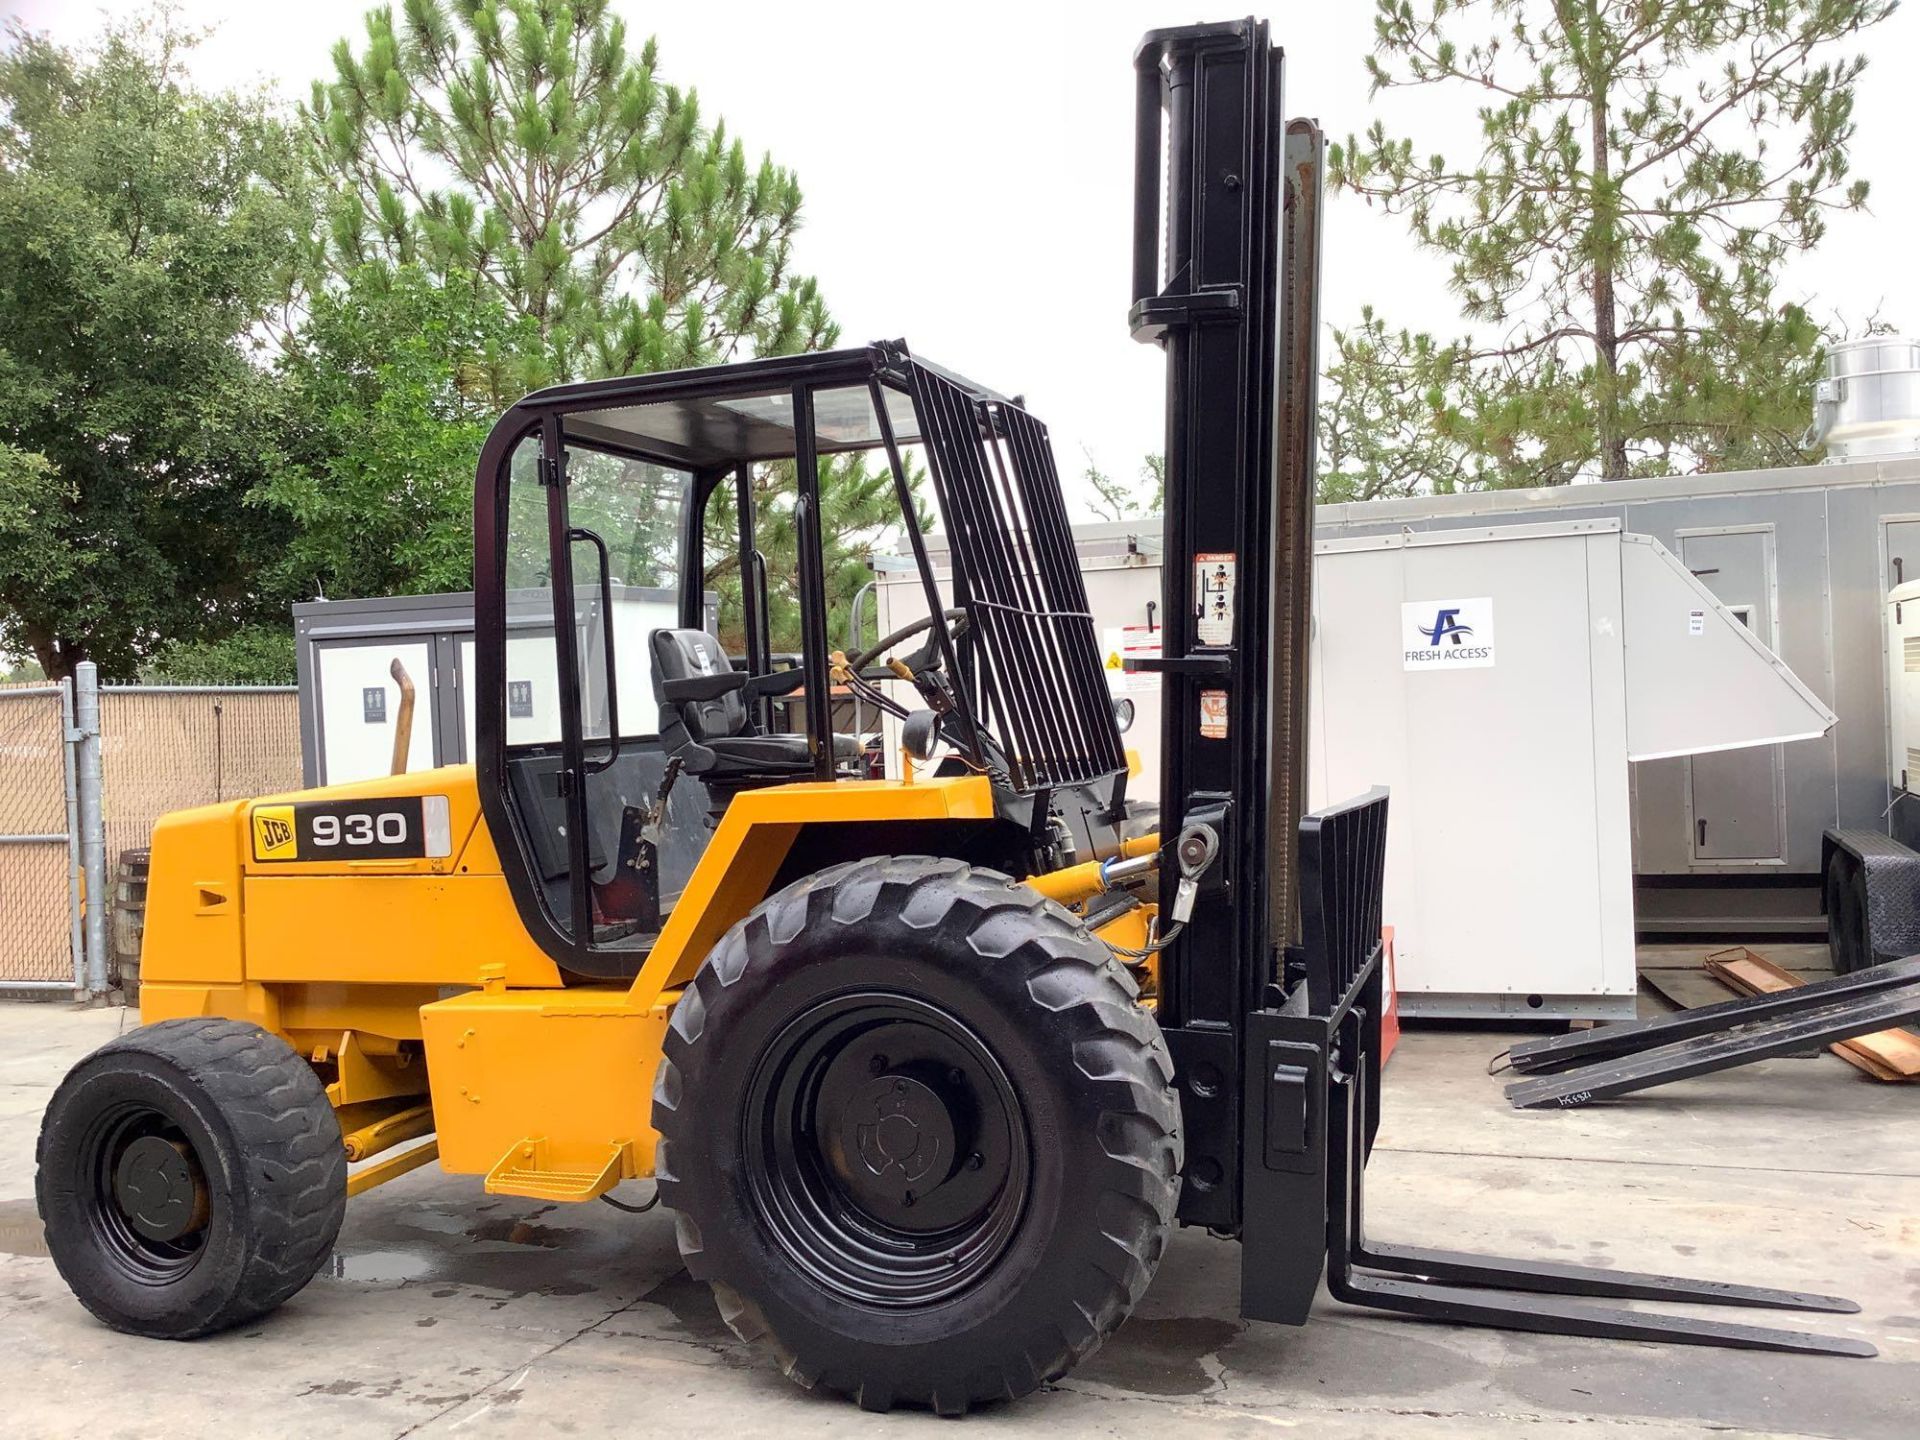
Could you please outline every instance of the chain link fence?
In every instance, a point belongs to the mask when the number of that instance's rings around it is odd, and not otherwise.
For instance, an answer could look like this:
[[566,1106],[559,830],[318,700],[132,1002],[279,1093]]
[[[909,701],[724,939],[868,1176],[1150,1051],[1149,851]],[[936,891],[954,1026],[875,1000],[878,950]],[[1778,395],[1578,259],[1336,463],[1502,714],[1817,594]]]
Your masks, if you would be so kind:
[[73,906],[75,852],[69,803],[68,719],[63,689],[45,684],[0,685],[0,986],[10,981],[38,985],[71,980],[75,976]]
[[[98,889],[104,897],[113,894],[112,874],[123,856],[147,848],[154,822],[170,811],[301,788],[302,772],[297,691],[287,688],[125,687],[98,689],[100,798],[105,860]],[[80,927],[72,879],[81,847],[69,843],[69,833],[85,827],[85,804],[79,821],[69,821],[67,738],[70,724],[60,686],[0,686],[0,994],[9,986],[72,982]]]
[[107,853],[110,868],[130,849],[147,847],[154,822],[170,811],[300,789],[302,773],[297,694],[292,688],[220,689],[133,686],[101,688],[101,742]]

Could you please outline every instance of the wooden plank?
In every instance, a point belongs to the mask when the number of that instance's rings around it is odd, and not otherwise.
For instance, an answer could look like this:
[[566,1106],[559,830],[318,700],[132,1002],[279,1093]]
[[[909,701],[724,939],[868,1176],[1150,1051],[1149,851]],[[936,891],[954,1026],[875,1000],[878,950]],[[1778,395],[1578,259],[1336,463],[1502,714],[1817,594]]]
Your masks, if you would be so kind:
[[[1804,983],[1772,962],[1745,947],[1735,947],[1709,956],[1704,962],[1711,972],[1741,994],[1775,993]],[[1900,1065],[1884,1056],[1875,1041],[1883,1037],[1899,1037],[1911,1041],[1904,1031],[1894,1030],[1835,1044],[1829,1047],[1835,1054],[1877,1079],[1892,1082],[1911,1077]]]
[[[1892,1082],[1920,1078],[1920,1038],[1898,1027],[1830,1045],[1834,1053],[1879,1080]],[[1742,945],[1706,956],[1705,967],[1735,991],[1747,995],[1777,992],[1802,985],[1806,982]]]

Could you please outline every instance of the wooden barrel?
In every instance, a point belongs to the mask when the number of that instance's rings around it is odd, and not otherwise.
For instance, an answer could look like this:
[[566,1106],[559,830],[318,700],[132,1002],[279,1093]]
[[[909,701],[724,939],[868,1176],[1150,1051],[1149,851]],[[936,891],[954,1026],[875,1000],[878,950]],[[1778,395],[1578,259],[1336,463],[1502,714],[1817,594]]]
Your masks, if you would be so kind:
[[138,1001],[140,958],[144,927],[151,852],[147,847],[122,851],[116,866],[112,905],[110,911],[110,943],[115,982],[129,1006]]

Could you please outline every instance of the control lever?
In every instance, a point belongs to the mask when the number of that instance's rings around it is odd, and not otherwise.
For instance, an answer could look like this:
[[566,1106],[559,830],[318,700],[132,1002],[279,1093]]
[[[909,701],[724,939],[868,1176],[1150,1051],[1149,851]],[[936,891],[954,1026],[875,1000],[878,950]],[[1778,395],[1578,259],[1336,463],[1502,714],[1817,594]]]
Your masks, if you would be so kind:
[[668,760],[657,792],[645,821],[645,829],[649,837],[657,841],[665,819],[668,798],[677,780],[684,770],[684,758],[677,754]]

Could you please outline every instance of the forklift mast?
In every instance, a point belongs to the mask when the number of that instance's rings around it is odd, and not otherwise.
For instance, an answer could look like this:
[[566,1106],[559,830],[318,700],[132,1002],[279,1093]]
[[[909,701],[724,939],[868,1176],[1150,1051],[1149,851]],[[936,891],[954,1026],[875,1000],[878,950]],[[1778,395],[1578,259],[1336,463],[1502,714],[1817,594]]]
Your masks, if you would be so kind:
[[[1179,867],[1161,866],[1161,912],[1176,921],[1162,938],[1160,1019],[1173,1061],[1187,1155],[1177,1217],[1241,1240],[1241,1313],[1251,1319],[1304,1324],[1322,1281],[1339,1302],[1455,1324],[1849,1356],[1875,1353],[1864,1340],[1593,1306],[1596,1296],[1849,1313],[1859,1307],[1840,1297],[1373,1242],[1364,1231],[1364,1175],[1381,1115],[1382,903],[1389,798],[1383,789],[1305,815],[1322,134],[1312,121],[1283,122],[1283,58],[1262,22],[1250,20],[1150,32],[1138,51],[1131,333],[1164,349],[1167,367],[1163,656],[1128,663],[1162,674],[1162,834],[1181,834]],[[1218,854],[1195,882],[1186,844],[1194,826],[1212,830]]]
[[[1164,656],[1133,663],[1162,673],[1162,811],[1169,835],[1191,823],[1209,823],[1222,843],[1190,919],[1162,953],[1161,1020],[1180,1075],[1189,1160],[1181,1218],[1230,1231],[1240,1226],[1240,1070],[1246,1018],[1283,979],[1282,955],[1299,934],[1295,835],[1304,810],[1322,135],[1311,121],[1283,122],[1283,52],[1269,43],[1267,24],[1252,20],[1151,32],[1138,51],[1131,334],[1162,347],[1167,357]],[[1178,871],[1163,869],[1162,913],[1177,914]]]

